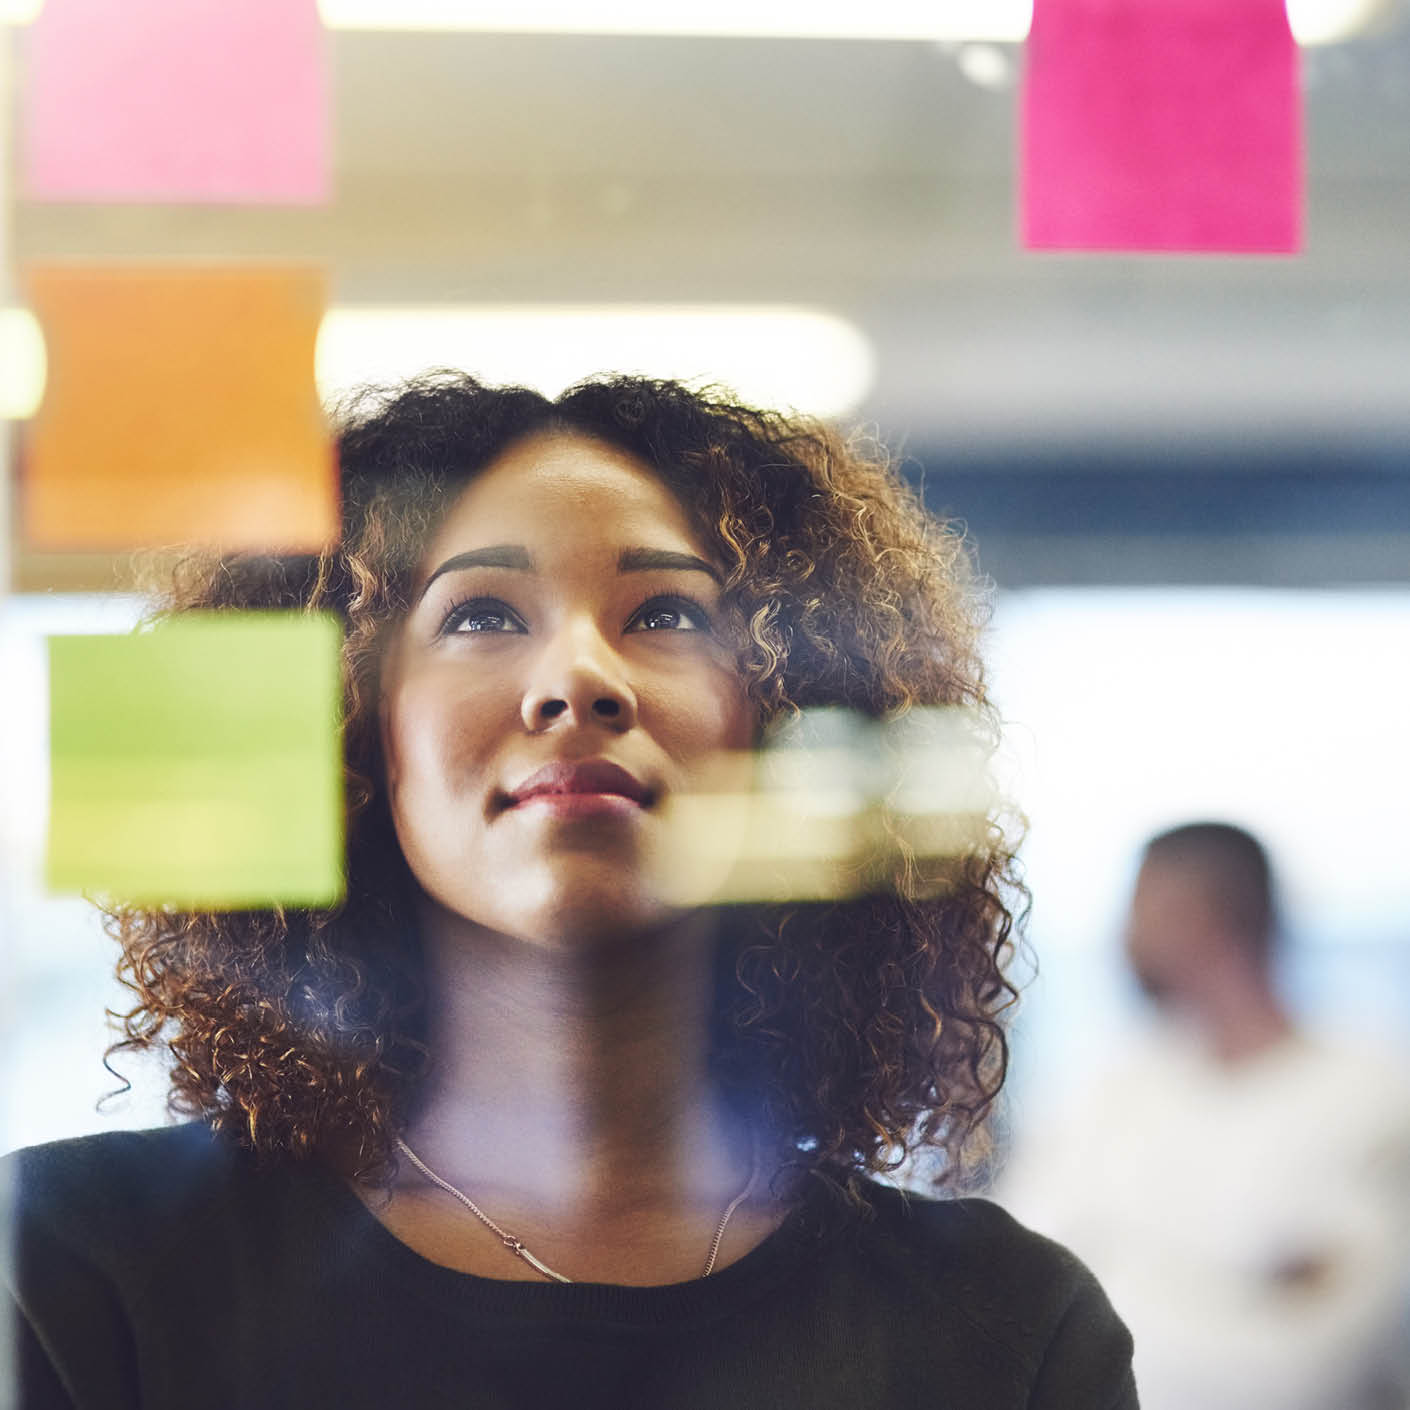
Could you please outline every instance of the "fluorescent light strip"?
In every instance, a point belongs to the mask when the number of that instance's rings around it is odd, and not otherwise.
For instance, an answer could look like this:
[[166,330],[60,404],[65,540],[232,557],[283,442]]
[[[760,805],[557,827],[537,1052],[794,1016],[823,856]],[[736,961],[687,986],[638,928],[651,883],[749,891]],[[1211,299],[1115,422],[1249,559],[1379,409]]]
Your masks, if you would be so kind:
[[[931,41],[1023,42],[1032,19],[1033,0],[871,0],[867,5],[830,0],[622,0],[588,5],[579,0],[318,0],[324,21],[331,28],[621,35],[771,37]],[[1337,42],[1358,34],[1388,14],[1395,0],[1288,0],[1289,19],[1295,36],[1302,45]]]
[[339,28],[448,29],[493,32],[749,37],[810,37],[847,39],[948,40],[977,39],[1022,41],[1028,30],[1033,0],[874,0],[865,4],[810,0],[604,0],[590,5],[578,0],[318,0],[326,25]]
[[[318,0],[321,14],[328,28],[573,34],[801,38],[1020,43],[1026,40],[1032,17],[1032,0],[871,0],[870,4],[808,3],[804,0],[715,0],[619,0],[614,4],[583,5],[580,0]],[[1299,44],[1314,45],[1339,42],[1359,35],[1390,15],[1397,0],[1287,0],[1290,23]],[[42,8],[43,0],[0,0],[0,26],[32,23]]]
[[1398,0],[1288,0],[1287,6],[1290,24],[1297,42],[1306,46],[1336,43],[1355,37],[1389,18]]
[[34,414],[42,400],[47,368],[44,338],[38,321],[27,308],[0,308],[0,420],[24,420]]
[[586,375],[608,370],[722,383],[747,402],[767,407],[794,408],[824,417],[846,415],[863,401],[875,380],[875,356],[869,341],[853,324],[831,313],[805,308],[730,305],[529,307],[341,307],[328,312],[319,335],[317,369],[320,392],[328,399],[361,382],[394,380],[437,365],[461,368],[492,382],[523,383],[552,396]]
[[[320,395],[331,402],[361,384],[393,382],[437,366],[461,368],[494,383],[523,383],[552,396],[585,376],[606,370],[721,384],[747,402],[769,408],[792,408],[823,417],[843,417],[858,408],[875,382],[876,358],[870,341],[853,323],[823,310],[782,306],[722,305],[336,307],[327,311],[317,339],[316,374]],[[42,401],[46,354],[40,326],[26,309],[0,309],[0,418],[21,419],[32,416]]]

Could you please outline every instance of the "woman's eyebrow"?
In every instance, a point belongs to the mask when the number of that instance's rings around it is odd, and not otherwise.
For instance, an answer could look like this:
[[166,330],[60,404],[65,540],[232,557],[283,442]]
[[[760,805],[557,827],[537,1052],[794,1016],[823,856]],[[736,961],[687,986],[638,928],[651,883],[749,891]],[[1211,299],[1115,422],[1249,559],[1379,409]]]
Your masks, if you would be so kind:
[[433,582],[443,574],[473,567],[495,567],[531,573],[535,571],[533,560],[527,549],[520,545],[502,544],[468,551],[456,555],[444,561],[431,573],[422,587],[418,598],[423,597]]
[[640,548],[624,549],[618,560],[619,572],[630,572],[672,570],[700,571],[705,573],[718,584],[722,584],[721,576],[715,568],[705,560],[694,555],[671,551]]

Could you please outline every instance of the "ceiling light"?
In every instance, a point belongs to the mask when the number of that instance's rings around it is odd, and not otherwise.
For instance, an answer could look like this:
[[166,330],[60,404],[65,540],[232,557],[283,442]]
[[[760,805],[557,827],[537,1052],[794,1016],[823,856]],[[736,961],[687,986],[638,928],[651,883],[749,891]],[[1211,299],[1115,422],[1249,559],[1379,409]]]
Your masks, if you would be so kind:
[[[316,374],[320,395],[331,402],[359,385],[393,382],[435,367],[460,368],[493,383],[525,384],[553,397],[577,380],[599,372],[632,372],[723,385],[747,403],[829,417],[845,416],[861,405],[875,381],[876,363],[872,344],[857,327],[835,314],[808,308],[742,305],[620,306],[431,306],[334,307],[325,314],[317,340]],[[26,308],[0,308],[0,419],[32,417],[42,402],[46,367],[45,345],[39,323]]]
[[[1028,35],[1034,0],[873,0],[869,5],[782,0],[696,0],[623,0],[586,7],[577,0],[317,0],[320,13],[328,28],[572,34],[919,40],[1021,43]],[[1337,42],[1365,32],[1390,15],[1398,0],[1286,0],[1293,33],[1304,46]],[[0,0],[0,26],[29,24],[39,14],[44,0]]]
[[[1027,38],[1034,0],[874,0],[864,5],[833,0],[675,0],[618,0],[585,6],[580,0],[319,0],[319,8],[328,27],[341,28],[620,35],[709,36],[1019,42]],[[1354,36],[1388,14],[1396,0],[1288,0],[1289,17],[1295,35],[1302,44],[1330,43]]]
[[723,384],[747,403],[774,408],[791,408],[825,417],[846,415],[863,402],[875,379],[875,354],[869,341],[851,322],[824,311],[792,307],[732,305],[628,306],[339,307],[327,312],[316,345],[319,392],[330,401],[358,384],[394,381],[439,365],[462,369],[493,383],[525,384],[553,397],[577,380],[598,372],[623,372]]
[[38,321],[28,309],[0,307],[0,419],[24,419],[33,415],[42,399],[47,363],[44,340]]
[[1295,37],[1302,45],[1317,45],[1344,41],[1369,30],[1389,17],[1397,0],[1287,0],[1289,19]]
[[446,29],[508,32],[919,40],[954,39],[1023,40],[1029,25],[1033,0],[873,0],[866,5],[829,0],[613,0],[585,6],[579,0],[318,0],[326,25],[347,28]]

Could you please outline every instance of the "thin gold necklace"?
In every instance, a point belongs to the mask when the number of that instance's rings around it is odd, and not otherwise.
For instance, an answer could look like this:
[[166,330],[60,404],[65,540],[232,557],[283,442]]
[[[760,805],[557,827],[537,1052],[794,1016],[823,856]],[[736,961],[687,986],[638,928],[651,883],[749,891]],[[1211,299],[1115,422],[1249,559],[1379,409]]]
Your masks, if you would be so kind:
[[[501,1227],[465,1194],[433,1171],[422,1161],[402,1138],[398,1137],[395,1142],[398,1148],[429,1181],[456,1199],[497,1236],[507,1249],[548,1278],[568,1285],[574,1281],[551,1268],[531,1252],[521,1240]],[[713,1271],[725,1231],[732,1215],[752,1190],[757,1173],[757,1143],[752,1150],[749,1176],[745,1185],[726,1207],[712,1238],[702,1276],[707,1278]]]

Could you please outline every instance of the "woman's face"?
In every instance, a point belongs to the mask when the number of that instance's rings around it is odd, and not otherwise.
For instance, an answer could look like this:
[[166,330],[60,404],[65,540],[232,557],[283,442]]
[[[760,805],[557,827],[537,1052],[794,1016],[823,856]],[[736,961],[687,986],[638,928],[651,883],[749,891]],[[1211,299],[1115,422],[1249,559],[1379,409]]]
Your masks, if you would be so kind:
[[382,679],[381,724],[391,810],[402,849],[425,894],[445,910],[517,938],[557,945],[608,939],[664,922],[671,910],[653,876],[667,798],[703,786],[720,751],[748,749],[755,723],[720,623],[719,576],[676,499],[650,469],[625,452],[580,435],[541,434],[514,445],[469,484],[441,524],[419,568],[411,609],[389,652]]

